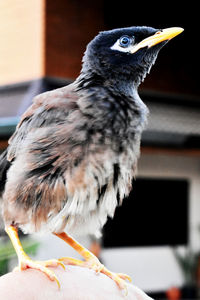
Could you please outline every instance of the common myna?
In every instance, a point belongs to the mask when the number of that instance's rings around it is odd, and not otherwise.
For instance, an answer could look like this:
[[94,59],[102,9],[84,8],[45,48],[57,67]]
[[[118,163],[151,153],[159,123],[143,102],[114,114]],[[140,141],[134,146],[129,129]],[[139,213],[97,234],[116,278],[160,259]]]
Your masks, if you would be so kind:
[[[147,120],[148,110],[140,98],[137,91],[138,87],[150,70],[156,59],[159,50],[171,39],[184,30],[176,27],[160,30],[149,27],[129,27],[101,32],[89,43],[83,57],[83,62],[80,75],[72,84],[37,96],[33,99],[33,103],[23,115],[14,133],[9,141],[9,145],[0,158],[0,188],[3,200],[3,216],[5,224],[5,229],[11,240],[18,256],[19,264],[18,269],[34,268],[43,272],[52,280],[59,282],[53,271],[47,267],[68,264],[84,266],[105,274],[114,280],[121,289],[125,287],[125,279],[131,279],[127,275],[113,273],[106,269],[93,254],[82,246],[69,235],[77,233],[82,234],[86,233],[98,235],[108,216],[113,217],[116,206],[122,203],[123,198],[129,194],[133,177],[136,171],[137,160],[139,155],[141,134]],[[72,246],[86,261],[83,261],[67,257],[45,261],[34,261],[24,252],[18,236],[18,228],[22,229],[24,233],[31,233],[41,231],[52,233]]]

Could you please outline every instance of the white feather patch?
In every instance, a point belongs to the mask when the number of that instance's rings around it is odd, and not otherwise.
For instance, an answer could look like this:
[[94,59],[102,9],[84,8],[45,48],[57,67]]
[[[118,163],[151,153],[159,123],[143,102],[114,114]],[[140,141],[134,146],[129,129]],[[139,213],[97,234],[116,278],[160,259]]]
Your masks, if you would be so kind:
[[130,44],[130,46],[126,47],[122,47],[121,48],[120,43],[118,39],[110,49],[113,50],[115,50],[126,53],[131,53],[131,50],[133,46]]
[[[65,205],[58,215],[50,217],[47,226],[52,231],[59,232],[66,225],[65,230],[71,234],[78,234],[78,235],[87,233],[99,235],[102,228],[106,221],[108,216],[113,217],[117,204],[117,193],[118,189],[121,200],[128,195],[134,174],[135,170],[133,167],[136,163],[139,152],[139,143],[138,145],[134,143],[134,152],[132,147],[118,157],[112,152],[109,153],[105,159],[105,152],[103,156],[99,155],[89,158],[88,162],[84,171],[83,180],[86,184],[85,187],[77,185],[73,194],[70,195],[69,190],[68,181],[66,178],[66,186],[68,197],[67,201]],[[118,162],[120,166],[120,174],[116,188],[113,185],[113,165]],[[105,193],[101,200],[98,199],[98,187],[96,178],[98,178],[99,186],[107,185]]]

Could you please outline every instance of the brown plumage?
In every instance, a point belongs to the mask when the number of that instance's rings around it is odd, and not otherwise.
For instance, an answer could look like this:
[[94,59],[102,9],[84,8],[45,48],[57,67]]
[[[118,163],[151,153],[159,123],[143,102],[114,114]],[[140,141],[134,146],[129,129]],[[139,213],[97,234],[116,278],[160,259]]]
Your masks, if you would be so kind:
[[[123,164],[131,164],[127,172],[130,173],[125,186],[126,195],[131,185],[132,174],[134,170],[133,165],[135,161],[129,161],[130,155],[124,152],[120,153],[113,141],[116,137],[108,126],[103,132],[99,121],[104,118],[105,112],[100,113],[98,108],[96,115],[94,107],[91,114],[83,112],[90,104],[84,92],[85,99],[79,104],[81,97],[76,90],[76,85],[72,84],[61,89],[39,95],[34,99],[33,104],[23,115],[15,133],[9,141],[9,146],[7,150],[7,158],[9,162],[14,162],[10,167],[4,193],[4,217],[7,225],[11,224],[22,227],[26,232],[26,225],[30,226],[28,232],[40,230],[42,226],[46,227],[47,222],[59,213],[65,205],[71,206],[63,217],[54,224],[53,232],[60,232],[65,226],[67,222],[75,227],[77,222],[73,221],[74,215],[80,215],[79,219],[85,212],[92,220],[97,213],[96,205],[101,208],[100,196],[102,189],[106,189],[104,193],[117,193],[113,184],[115,168],[119,162],[119,158],[123,157]],[[95,227],[101,227],[105,221],[108,213],[112,216],[116,203],[112,211],[103,213],[102,225],[100,216]],[[118,184],[121,174],[115,174],[118,178],[114,184]],[[26,219],[20,220],[25,210]],[[90,220],[88,219],[85,227],[89,227]],[[84,197],[73,197],[79,193]],[[95,232],[94,227],[88,232]],[[121,192],[121,200],[125,192]],[[135,114],[136,108],[130,113]],[[104,136],[107,131],[108,137]],[[70,200],[73,203],[67,204]]]
[[[113,217],[117,204],[121,204],[124,197],[128,195],[131,188],[132,179],[136,171],[136,165],[139,152],[141,134],[146,122],[148,110],[136,91],[140,83],[149,71],[156,58],[159,51],[166,41],[181,32],[181,28],[174,28],[161,31],[148,27],[131,27],[100,33],[88,46],[84,56],[81,74],[71,85],[49,92],[44,93],[34,98],[32,106],[25,112],[20,121],[15,132],[9,141],[9,146],[0,158],[1,172],[1,188],[3,199],[3,214],[6,230],[9,235],[18,254],[20,269],[31,267],[41,270],[53,280],[58,281],[53,272],[47,269],[47,266],[61,264],[60,261],[34,262],[24,253],[17,235],[17,227],[29,233],[41,230],[45,230],[55,234],[66,241],[86,259],[86,265],[96,270],[104,273],[116,281],[120,287],[124,287],[123,279],[129,279],[128,275],[120,274],[116,275],[107,270],[93,255],[65,233],[93,233],[98,235],[108,216]],[[72,264],[84,265],[82,261],[66,258],[61,261]]]

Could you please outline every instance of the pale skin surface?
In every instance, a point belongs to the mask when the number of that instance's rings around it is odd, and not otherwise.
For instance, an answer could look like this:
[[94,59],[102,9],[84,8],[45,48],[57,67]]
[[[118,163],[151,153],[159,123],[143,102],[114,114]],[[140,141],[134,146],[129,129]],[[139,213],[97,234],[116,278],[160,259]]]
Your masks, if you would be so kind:
[[147,295],[138,288],[131,284],[127,284],[127,288],[128,294],[125,296],[123,291],[118,288],[115,282],[103,274],[97,274],[92,270],[76,266],[66,266],[66,270],[64,270],[60,267],[54,268],[49,268],[54,271],[60,282],[61,286],[60,291],[55,281],[51,281],[41,272],[36,270],[30,269],[23,271],[12,272],[0,277],[0,299],[13,300],[13,299],[28,300],[95,300],[146,300],[152,300]]

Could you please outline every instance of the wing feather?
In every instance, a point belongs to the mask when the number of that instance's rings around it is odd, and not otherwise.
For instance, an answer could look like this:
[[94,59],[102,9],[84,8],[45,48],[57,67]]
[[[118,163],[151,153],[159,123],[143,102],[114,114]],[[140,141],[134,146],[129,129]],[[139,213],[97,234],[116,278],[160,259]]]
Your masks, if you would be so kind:
[[22,116],[20,121],[17,126],[16,130],[9,140],[9,144],[7,156],[8,161],[12,161],[16,157],[19,151],[23,145],[26,141],[26,139],[30,132],[40,129],[43,130],[43,128],[57,124],[63,124],[66,120],[71,111],[77,109],[77,98],[72,91],[71,84],[69,86],[52,91],[41,94],[37,96],[33,99],[33,103]]

